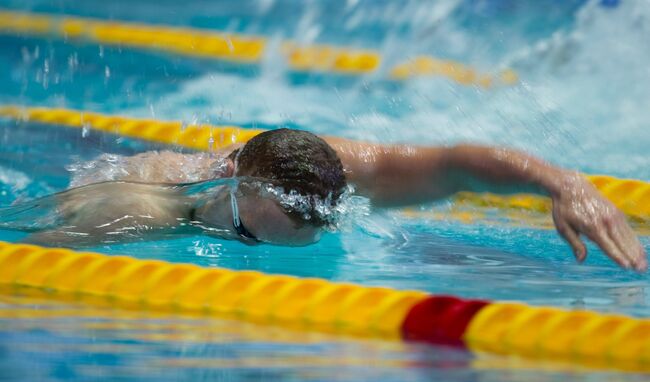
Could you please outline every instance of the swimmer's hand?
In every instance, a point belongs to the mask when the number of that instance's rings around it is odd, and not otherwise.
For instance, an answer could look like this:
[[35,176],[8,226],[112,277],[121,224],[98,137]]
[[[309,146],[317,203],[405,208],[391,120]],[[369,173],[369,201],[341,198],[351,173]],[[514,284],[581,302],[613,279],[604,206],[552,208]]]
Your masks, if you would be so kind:
[[600,246],[603,252],[622,267],[642,272],[647,271],[647,261],[645,251],[631,227],[627,223],[624,214],[614,206],[611,202],[601,195],[591,183],[578,174],[569,173],[558,180],[556,189],[550,193],[553,201],[553,218],[559,234],[570,244],[577,260],[582,263],[587,255],[586,247],[579,235],[583,234]]

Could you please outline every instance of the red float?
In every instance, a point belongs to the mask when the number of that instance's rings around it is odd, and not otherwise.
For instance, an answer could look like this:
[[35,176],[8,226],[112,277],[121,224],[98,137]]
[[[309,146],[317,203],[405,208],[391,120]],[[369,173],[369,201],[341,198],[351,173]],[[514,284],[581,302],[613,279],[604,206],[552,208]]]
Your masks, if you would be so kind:
[[432,343],[459,346],[463,345],[462,337],[471,319],[490,302],[481,300],[465,300],[450,296],[430,296],[417,304],[409,311],[402,325],[402,337],[407,340],[414,341],[420,341]]

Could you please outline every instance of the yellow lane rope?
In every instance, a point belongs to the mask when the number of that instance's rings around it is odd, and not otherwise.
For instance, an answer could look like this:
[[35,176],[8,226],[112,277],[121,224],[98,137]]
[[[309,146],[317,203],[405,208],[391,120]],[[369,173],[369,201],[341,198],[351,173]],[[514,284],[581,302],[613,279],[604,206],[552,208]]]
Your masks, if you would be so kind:
[[214,150],[236,143],[245,142],[262,131],[255,129],[245,129],[233,126],[191,125],[185,125],[178,121],[161,121],[114,116],[110,116],[91,112],[82,112],[66,109],[7,106],[0,106],[0,116],[20,121],[31,122],[79,128],[88,128],[114,134],[158,143],[179,145],[197,150]]
[[[104,44],[158,50],[181,55],[222,60],[248,64],[255,64],[260,62],[268,45],[264,37],[230,33],[221,33],[204,29],[176,27],[129,22],[109,21],[87,18],[0,10],[0,33],[24,35],[50,36]],[[380,52],[329,45],[315,45],[303,46],[291,41],[287,41],[281,45],[281,53],[285,58],[289,67],[295,71],[332,73],[349,75],[373,73],[380,69],[382,58]],[[512,85],[518,81],[516,74],[510,69],[494,74],[481,73],[461,63],[422,55],[413,59],[406,59],[388,72],[392,80],[403,80],[419,76],[441,76],[465,85],[475,85],[487,88],[496,85]]]
[[289,67],[294,71],[303,72],[330,72],[344,74],[363,74],[373,72],[379,68],[381,63],[381,57],[377,51],[353,49],[326,45],[319,45],[301,46],[295,43],[287,42],[282,45],[282,51],[287,59]]
[[463,337],[472,351],[517,356],[528,358],[566,361],[591,367],[600,368],[608,365],[632,371],[650,371],[650,319],[635,319],[621,315],[606,315],[584,310],[570,311],[548,307],[531,307],[525,304],[493,302],[480,311],[473,319]]
[[22,35],[33,35],[44,36],[51,35],[71,39],[77,39],[112,45],[120,45],[156,49],[178,54],[221,59],[231,61],[246,63],[254,63],[260,61],[265,45],[264,38],[250,36],[235,35],[183,28],[173,28],[164,26],[94,20],[86,18],[68,17],[60,17],[44,14],[35,14],[6,11],[0,11],[0,30],[6,33],[14,33]]
[[6,292],[47,296],[63,301],[76,301],[102,306],[114,306],[131,310],[151,310],[160,312],[208,315],[254,322],[262,324],[276,324],[298,329],[309,329],[324,332],[397,339],[401,337],[401,326],[404,318],[412,306],[428,296],[422,291],[400,291],[383,288],[334,283],[319,279],[300,278],[281,275],[267,275],[254,271],[235,271],[219,268],[203,268],[195,265],[170,263],[154,260],[141,260],[124,256],[113,256],[0,242],[0,289]]
[[[635,179],[622,179],[605,175],[585,175],[588,180],[592,182],[597,189],[627,215],[639,223],[644,223],[650,220],[650,183]],[[459,204],[465,204],[495,208],[528,210],[545,213],[551,213],[551,203],[549,198],[534,195],[522,194],[507,196],[484,193],[480,194],[464,192],[457,195],[456,200]]]
[[[81,128],[85,127],[119,135],[166,144],[174,144],[198,150],[209,150],[221,148],[232,144],[245,142],[263,130],[246,129],[230,126],[192,125],[184,126],[181,122],[163,121],[104,115],[98,113],[56,108],[26,107],[8,105],[0,106],[0,116],[18,121],[30,122]],[[602,175],[588,175],[587,178],[610,200],[627,215],[641,223],[650,220],[650,183],[639,180],[618,178]],[[455,197],[455,201],[459,206],[466,205],[494,208],[524,210],[545,213],[550,212],[550,200],[546,197],[524,194],[506,196],[482,193],[481,194],[462,192]]]
[[398,80],[404,80],[412,77],[427,76],[441,76],[451,79],[460,84],[469,85],[477,85],[488,88],[494,85],[515,85],[518,81],[518,75],[511,69],[504,70],[497,74],[490,74],[480,73],[468,66],[461,63],[449,60],[444,60],[427,56],[419,56],[400,64],[391,69],[390,74],[391,78]]
[[[534,307],[522,304],[461,299],[448,296],[435,296],[417,291],[404,291],[280,275],[267,275],[254,271],[238,271],[125,257],[0,242],[0,293],[41,298],[135,311],[150,311],[159,316],[169,313],[196,316],[212,316],[286,327],[290,329],[397,340],[401,339],[443,343],[450,338],[459,338],[471,350],[478,353],[517,355],[525,358],[568,362],[601,368],[615,368],[636,371],[650,371],[650,320],[578,310],[572,311],[548,307]],[[14,314],[0,315],[0,319],[32,315],[25,311]]]

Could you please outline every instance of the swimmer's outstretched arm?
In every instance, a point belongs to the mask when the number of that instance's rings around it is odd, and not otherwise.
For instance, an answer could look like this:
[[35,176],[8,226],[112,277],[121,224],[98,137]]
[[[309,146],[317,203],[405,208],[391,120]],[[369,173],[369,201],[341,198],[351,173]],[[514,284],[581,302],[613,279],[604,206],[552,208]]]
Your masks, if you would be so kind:
[[355,185],[358,192],[370,198],[374,204],[385,206],[400,206],[436,200],[460,191],[509,193],[514,192],[533,192],[550,196],[553,202],[553,218],[558,232],[571,246],[577,260],[581,262],[586,258],[586,246],[579,236],[583,234],[600,246],[605,253],[622,267],[644,272],[647,268],[646,253],[631,227],[627,224],[624,214],[598,192],[592,184],[576,172],[556,167],[525,153],[510,149],[471,145],[461,145],[450,147],[423,147],[404,145],[386,146],[328,137],[324,138],[337,152],[342,161],[349,182]]

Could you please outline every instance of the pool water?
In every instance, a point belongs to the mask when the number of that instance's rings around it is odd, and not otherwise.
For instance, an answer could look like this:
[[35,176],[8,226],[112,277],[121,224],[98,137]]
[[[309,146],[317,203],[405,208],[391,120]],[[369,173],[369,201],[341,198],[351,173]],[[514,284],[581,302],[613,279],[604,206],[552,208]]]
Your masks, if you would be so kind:
[[[139,117],[262,128],[295,127],[318,133],[384,142],[451,143],[465,141],[507,145],[529,151],[552,162],[586,172],[650,180],[650,157],[646,156],[650,118],[645,109],[650,93],[649,54],[650,7],[642,2],[469,0],[384,2],[380,1],[188,1],[181,4],[170,1],[0,1],[0,8],[223,30],[269,36],[274,41],[290,39],[305,43],[326,43],[377,49],[388,62],[425,54],[457,60],[487,73],[512,67],[522,80],[517,86],[487,89],[461,85],[442,78],[424,78],[401,83],[386,81],[384,73],[355,77],[290,72],[278,54],[268,53],[260,66],[239,68],[214,61],[55,39],[0,35],[0,104],[63,107]],[[574,367],[519,362],[501,357],[477,358],[459,349],[352,339],[212,319],[137,314],[14,297],[0,299],[0,379],[39,380],[219,379],[228,380],[484,380],[643,380],[643,376],[584,370]],[[650,317],[649,276],[620,270],[591,244],[586,264],[576,264],[568,248],[551,228],[550,218],[533,214],[508,219],[491,210],[495,218],[461,222],[453,213],[454,207],[444,201],[419,207],[416,214],[392,211],[359,212],[344,222],[340,232],[326,234],[319,243],[305,248],[256,247],[199,236],[97,247],[93,251],[236,269],[245,269],[480,298],[523,301],[532,304],[582,308]],[[71,174],[65,168],[105,152],[131,154],[161,147],[102,133],[0,120],[0,206],[66,189]],[[19,241],[25,234],[0,230],[0,240]],[[645,247],[650,250],[650,236],[640,237]]]

